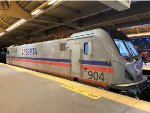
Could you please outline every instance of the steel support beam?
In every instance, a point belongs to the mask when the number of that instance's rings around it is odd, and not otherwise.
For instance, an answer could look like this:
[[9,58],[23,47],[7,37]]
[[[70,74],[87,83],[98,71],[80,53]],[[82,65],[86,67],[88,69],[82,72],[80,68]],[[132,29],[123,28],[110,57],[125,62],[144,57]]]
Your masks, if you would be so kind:
[[61,23],[62,22],[62,18],[52,16],[46,15],[45,16],[44,14],[40,16],[35,19],[33,19],[31,20],[37,21],[41,21],[49,23],[56,23],[54,24]]
[[43,10],[43,12],[39,14],[34,16],[33,18],[35,19],[35,18],[39,17],[45,13],[57,7],[61,4],[67,1],[60,0],[55,3],[49,6],[48,3],[49,2],[46,2],[41,5],[34,10],[38,10],[37,9]]
[[10,1],[1,1],[0,3],[1,9],[8,9],[10,6]]
[[82,12],[80,10],[67,6],[61,4],[61,6],[60,4],[58,8],[65,10],[69,12],[75,13],[76,14],[80,14]]
[[0,23],[1,23],[6,26],[11,26],[3,20],[2,19],[1,17],[0,19]]
[[[91,18],[94,18],[99,21],[94,22],[96,21],[87,21],[85,20],[84,24],[83,22],[83,27],[93,26],[96,25],[100,24],[100,25],[104,24],[108,22],[111,22],[116,21],[120,19],[131,18],[137,16],[139,17],[140,15],[147,14],[149,15],[150,13],[150,9],[149,5],[150,7],[150,2],[144,2],[142,5],[142,2],[140,7],[139,3],[136,7],[135,6],[133,10],[131,7],[131,9],[120,12],[114,11],[110,11],[109,15],[105,16],[107,15],[102,16],[104,15],[96,15]],[[139,22],[140,24],[140,21]]]
[[5,10],[0,10],[0,17],[6,17],[19,18],[25,18],[25,19],[33,17],[30,15],[32,14],[30,14],[22,9],[23,8],[19,7],[15,1],[13,1],[9,2],[12,4],[10,5],[9,9]]
[[[139,2],[135,4],[133,4],[132,8],[124,11],[118,12],[119,11],[109,10],[105,12],[96,13],[95,15],[92,15],[86,18],[82,19],[82,27],[85,28],[91,28],[93,26],[101,26],[112,23],[113,26],[119,25],[119,23],[115,24],[114,21],[116,21],[116,22],[123,19],[134,18],[140,23],[142,23],[142,21],[138,19],[137,20],[137,16],[138,18],[142,15],[146,15],[145,14],[149,15],[150,13],[150,2]],[[66,21],[66,24],[79,27],[78,21],[81,17],[77,20],[73,21],[69,21],[68,24]]]
[[133,26],[141,24],[145,24],[150,23],[150,19],[141,19],[140,23],[139,21],[135,21],[121,24],[116,25],[117,28],[122,28],[126,27]]
[[45,27],[49,25],[46,24],[41,24],[35,23],[31,22],[33,23],[28,22],[24,25],[26,26],[33,27],[33,26],[38,27]]
[[0,33],[3,32],[5,32],[5,29],[1,27],[0,28]]

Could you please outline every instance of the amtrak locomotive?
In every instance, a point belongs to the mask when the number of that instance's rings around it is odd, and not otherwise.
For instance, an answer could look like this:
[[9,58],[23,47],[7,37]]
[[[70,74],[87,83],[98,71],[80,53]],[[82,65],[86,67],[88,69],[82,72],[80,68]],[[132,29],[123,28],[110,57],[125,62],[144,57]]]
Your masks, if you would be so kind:
[[141,91],[149,85],[148,81],[142,75],[142,70],[143,63],[141,58],[136,50],[128,38],[124,34],[119,31],[114,30],[110,31],[106,31],[102,29],[95,29],[93,30],[75,33],[68,38],[64,39],[50,41],[31,44],[27,44],[19,46],[12,46],[8,47],[7,54],[7,63],[13,65],[31,69],[34,70],[52,74],[65,77],[76,80],[100,86],[107,89],[116,89],[122,92],[126,92],[134,96],[138,97]]

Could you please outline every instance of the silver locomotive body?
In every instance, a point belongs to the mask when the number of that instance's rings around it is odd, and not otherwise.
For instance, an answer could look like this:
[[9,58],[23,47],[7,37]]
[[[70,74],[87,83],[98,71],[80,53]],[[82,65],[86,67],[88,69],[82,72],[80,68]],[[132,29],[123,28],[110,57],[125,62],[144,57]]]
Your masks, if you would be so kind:
[[[128,90],[144,82],[146,80],[142,76],[142,61],[135,49],[129,40],[123,34],[119,32],[114,33],[108,33],[101,29],[95,29],[93,30],[87,31],[73,34],[67,39],[56,40],[38,43],[18,46],[12,46],[8,48],[7,55],[7,63],[10,64],[23,67],[48,73],[75,79],[81,81],[105,87],[106,88],[110,88],[110,87],[119,89]],[[123,45],[123,51],[121,49]]]

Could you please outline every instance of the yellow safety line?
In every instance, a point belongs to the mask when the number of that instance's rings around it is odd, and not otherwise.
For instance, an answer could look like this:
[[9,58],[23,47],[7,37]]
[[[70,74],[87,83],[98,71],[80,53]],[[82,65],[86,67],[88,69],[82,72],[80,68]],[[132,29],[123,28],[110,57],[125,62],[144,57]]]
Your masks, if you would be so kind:
[[146,63],[146,66],[144,63],[143,70],[149,70],[150,72],[150,63]]
[[64,87],[68,89],[81,94],[85,96],[89,97],[93,99],[98,99],[102,96],[99,95],[96,95],[88,92],[82,89],[82,90],[78,88],[68,85],[61,85]]
[[41,73],[34,71],[29,70],[17,67],[8,65],[6,64],[1,64],[0,62],[0,65],[10,67],[14,69],[19,72],[26,72],[30,74],[36,75],[36,76],[44,78],[55,81],[62,84],[61,85],[61,86],[72,91],[76,92],[91,98],[94,99],[98,99],[102,97],[112,100],[116,102],[118,102],[132,107],[140,109],[145,111],[150,112],[150,102],[148,102],[140,100],[126,96],[114,93],[101,89],[96,88],[88,85],[82,84],[72,81],[66,79],[58,78],[60,77],[51,76],[47,74]]
[[144,67],[143,70],[149,70],[150,72],[150,67]]

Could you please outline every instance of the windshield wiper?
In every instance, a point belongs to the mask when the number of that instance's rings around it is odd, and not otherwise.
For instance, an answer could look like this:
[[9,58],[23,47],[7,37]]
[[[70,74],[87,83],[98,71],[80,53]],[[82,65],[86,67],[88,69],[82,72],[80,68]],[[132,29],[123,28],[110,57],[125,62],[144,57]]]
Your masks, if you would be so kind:
[[133,48],[129,48],[131,47],[125,42],[126,46],[127,46],[132,57],[133,58],[136,60],[138,60],[138,56],[136,54],[132,49]]

